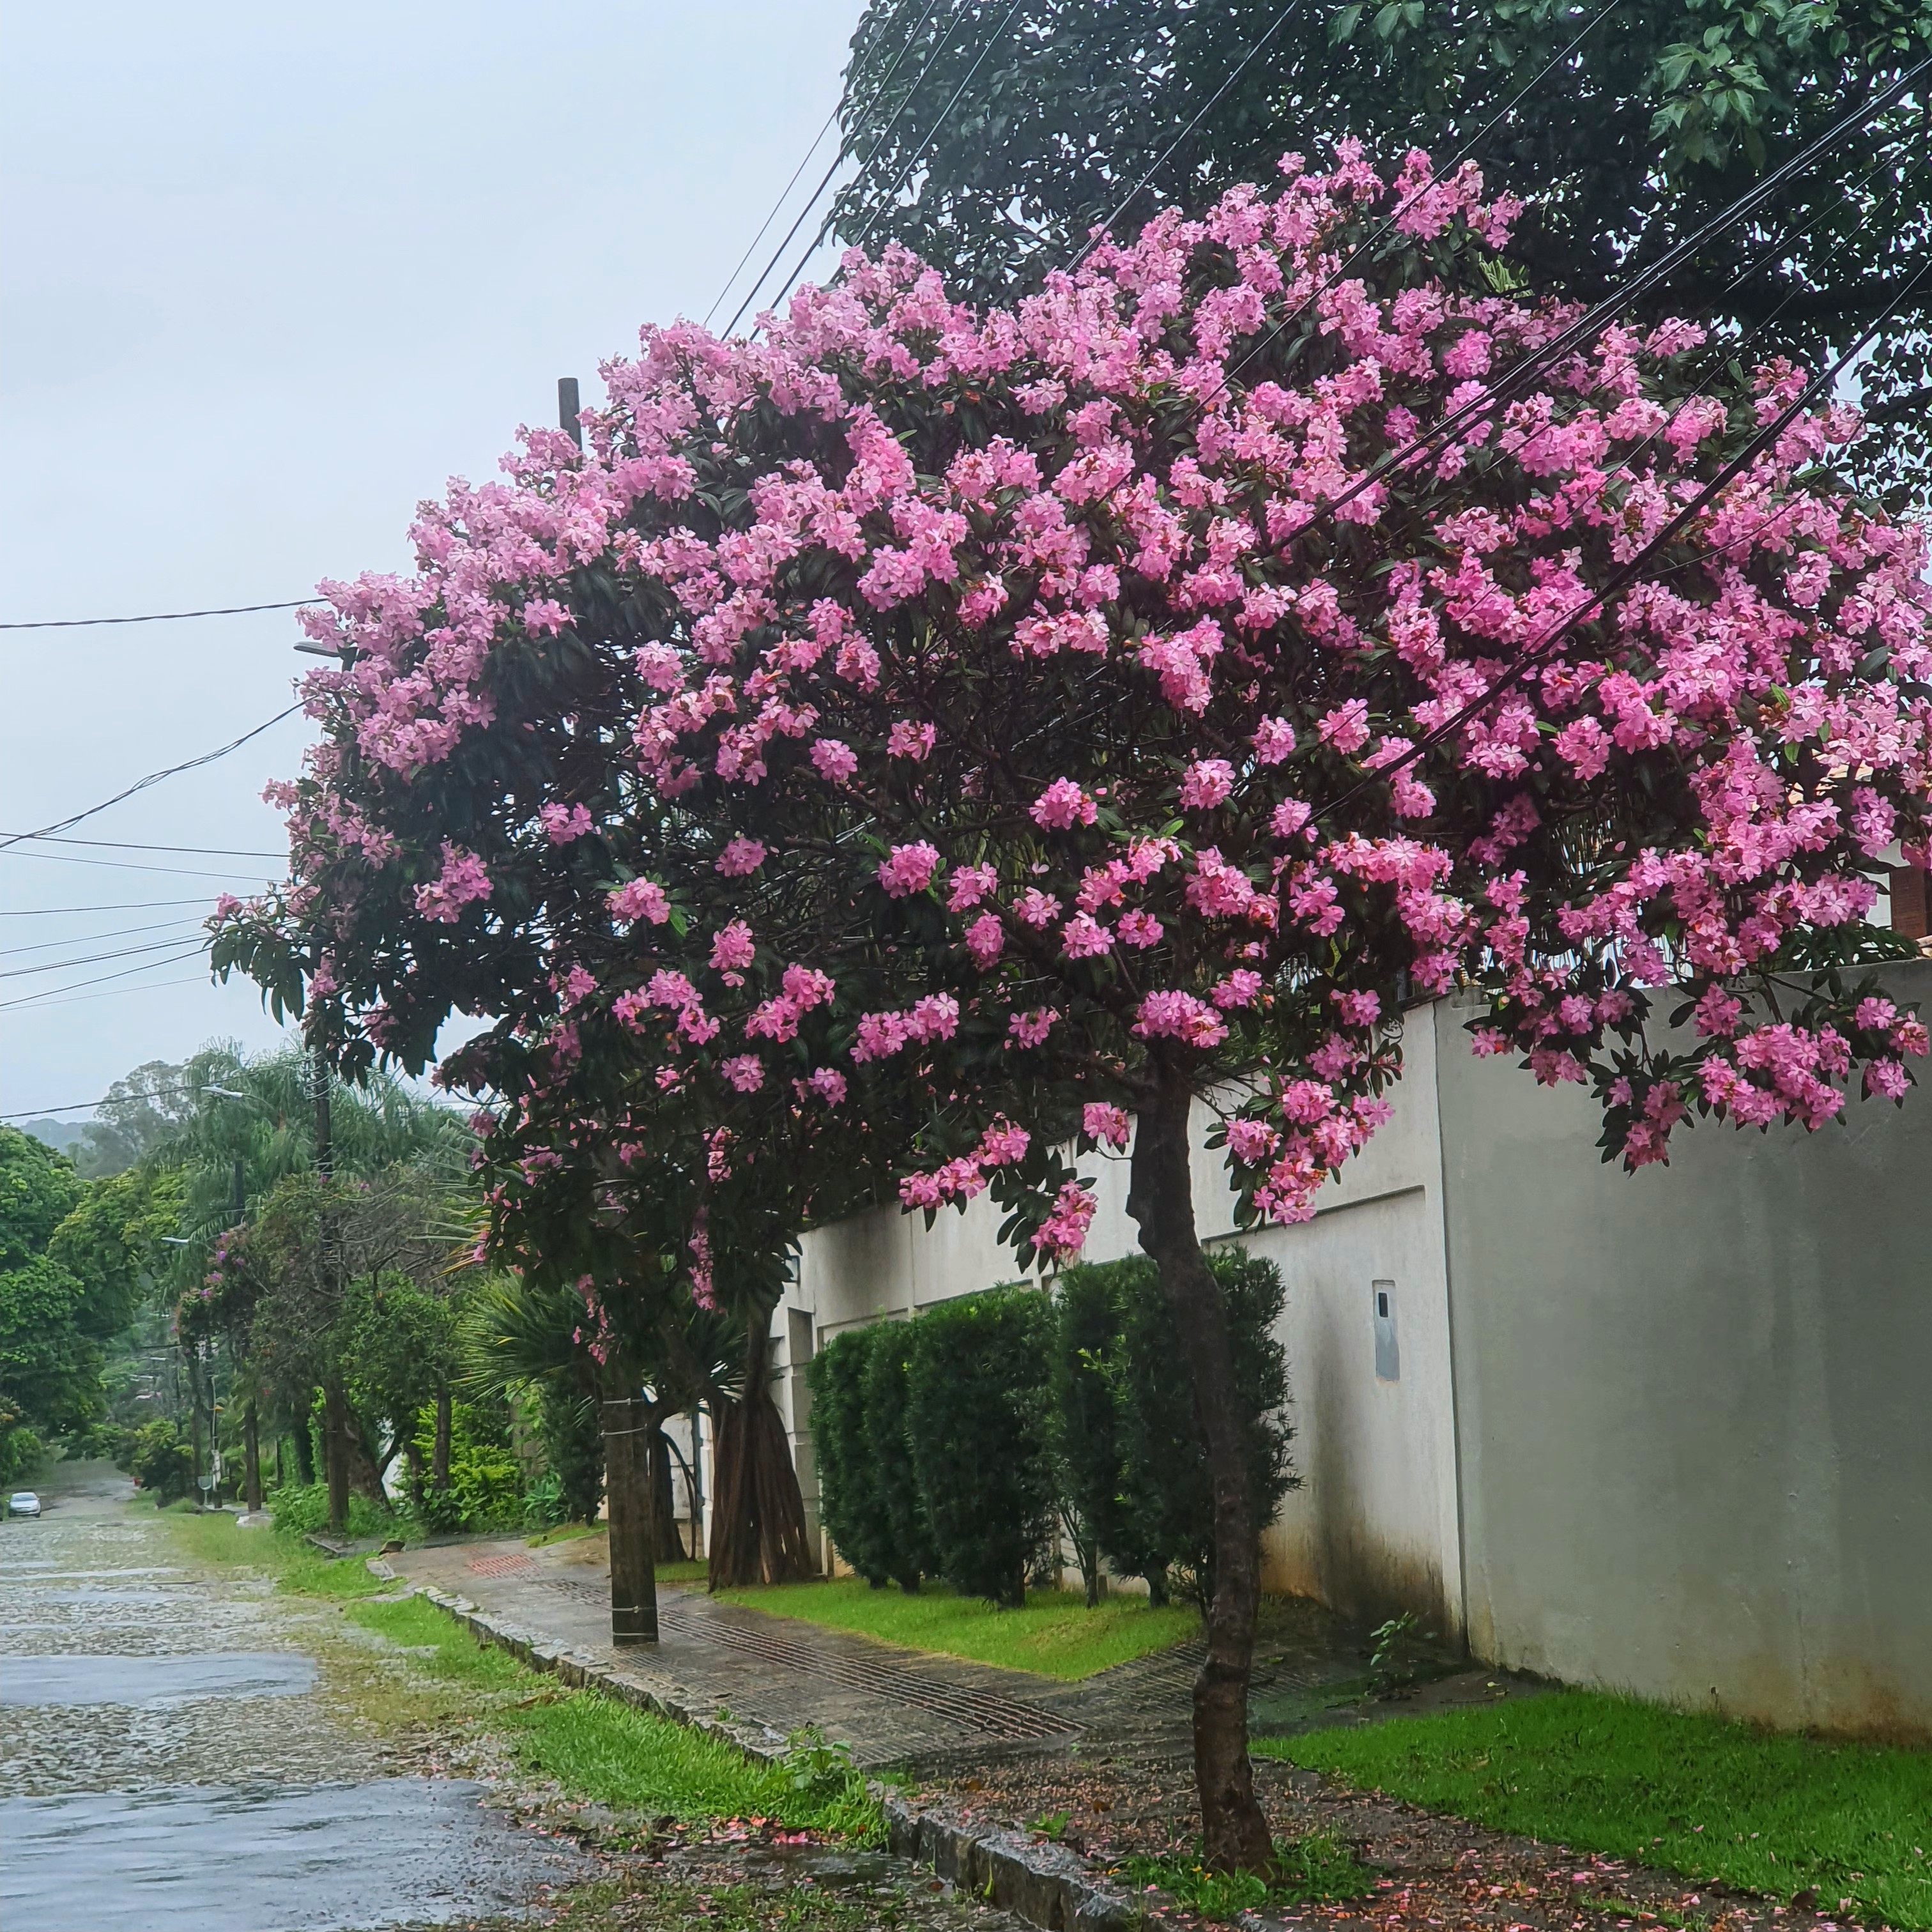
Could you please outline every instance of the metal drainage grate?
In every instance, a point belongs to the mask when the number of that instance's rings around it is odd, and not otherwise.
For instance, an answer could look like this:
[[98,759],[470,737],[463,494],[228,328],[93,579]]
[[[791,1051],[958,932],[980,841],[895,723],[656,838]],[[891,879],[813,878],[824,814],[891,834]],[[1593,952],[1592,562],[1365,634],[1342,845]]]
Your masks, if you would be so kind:
[[534,1573],[538,1567],[531,1558],[520,1553],[468,1558],[467,1568],[473,1573],[486,1577],[500,1578],[522,1576]]

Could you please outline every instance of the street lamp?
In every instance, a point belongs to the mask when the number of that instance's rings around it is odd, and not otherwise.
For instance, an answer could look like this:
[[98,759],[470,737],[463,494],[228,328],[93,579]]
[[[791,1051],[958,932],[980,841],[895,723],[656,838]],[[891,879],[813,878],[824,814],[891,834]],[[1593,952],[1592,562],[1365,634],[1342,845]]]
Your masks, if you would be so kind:
[[245,1093],[219,1085],[210,1084],[201,1090],[203,1095],[210,1095],[232,1099],[244,1100],[249,1097]]

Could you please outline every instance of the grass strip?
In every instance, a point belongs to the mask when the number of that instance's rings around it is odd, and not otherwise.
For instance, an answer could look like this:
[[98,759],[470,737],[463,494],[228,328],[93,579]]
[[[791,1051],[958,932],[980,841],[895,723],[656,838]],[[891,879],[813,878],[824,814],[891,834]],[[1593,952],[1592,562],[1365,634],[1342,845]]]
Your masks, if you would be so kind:
[[825,1752],[801,1742],[784,1763],[754,1760],[725,1742],[590,1690],[568,1690],[474,1636],[423,1598],[352,1604],[348,1617],[403,1648],[413,1668],[461,1693],[484,1726],[509,1738],[523,1764],[581,1796],[602,1804],[687,1820],[760,1818],[794,1830],[812,1830],[868,1844],[883,1841],[883,1816],[860,1778]]
[[1257,1742],[1255,1752],[1334,1774],[1347,1783],[1504,1830],[1674,1870],[1698,1883],[1718,1882],[1781,1898],[1814,1891],[1822,1910],[1880,1918],[1902,1932],[1932,1932],[1932,1752],[1818,1741],[1596,1692],[1570,1691],[1498,1706]]
[[1169,1647],[1199,1632],[1199,1617],[1186,1606],[1152,1609],[1138,1596],[1108,1597],[1090,1611],[1078,1593],[1054,1590],[1029,1590],[1024,1608],[1000,1610],[982,1598],[962,1597],[943,1585],[928,1582],[914,1595],[890,1588],[875,1591],[859,1578],[720,1591],[719,1599],[818,1626],[862,1635],[887,1643],[1072,1682],[1116,1665]]
[[[224,1511],[196,1512],[191,1508],[157,1513],[171,1540],[184,1558],[211,1568],[265,1572],[273,1576],[278,1587],[292,1594],[340,1601],[374,1595],[396,1587],[372,1575],[362,1558],[332,1558],[310,1545],[298,1532],[263,1527],[238,1528],[234,1516]],[[131,1508],[147,1512],[149,1506],[137,1503]]]

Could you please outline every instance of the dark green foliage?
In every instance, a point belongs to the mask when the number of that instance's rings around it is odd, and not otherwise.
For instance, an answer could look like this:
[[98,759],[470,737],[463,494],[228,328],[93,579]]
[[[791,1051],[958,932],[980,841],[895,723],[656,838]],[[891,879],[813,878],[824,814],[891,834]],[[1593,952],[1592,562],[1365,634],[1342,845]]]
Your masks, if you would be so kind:
[[909,1367],[917,1324],[887,1321],[877,1324],[866,1373],[866,1441],[884,1506],[891,1560],[887,1571],[908,1592],[917,1590],[922,1575],[941,1568],[926,1500],[921,1491],[908,1420]]
[[1016,1286],[943,1302],[910,1325],[906,1412],[914,1461],[942,1570],[956,1589],[1012,1606],[1023,1603],[1027,1564],[1049,1526],[1055,1498],[1047,1418],[1052,1305],[1037,1291]]
[[1119,1461],[1113,1391],[1104,1366],[1118,1334],[1118,1312],[1110,1277],[1104,1269],[1076,1267],[1061,1275],[1056,1285],[1056,1311],[1049,1377],[1052,1440],[1061,1510],[1072,1537],[1090,1604],[1097,1595],[1099,1550],[1116,1549]]
[[595,1522],[604,1487],[604,1448],[601,1420],[596,1403],[572,1383],[559,1377],[536,1384],[536,1426],[547,1470],[556,1484],[559,1521]]
[[874,1588],[882,1587],[891,1577],[890,1521],[868,1438],[865,1397],[866,1377],[875,1341],[884,1333],[882,1325],[851,1330],[832,1338],[811,1361],[807,1374],[812,1394],[812,1427],[819,1486],[820,1522],[840,1556]]
[[196,1473],[191,1445],[172,1419],[157,1419],[136,1431],[126,1446],[124,1466],[160,1508],[189,1494],[194,1486]]
[[[1204,1600],[1211,1592],[1212,1501],[1206,1465],[1193,1418],[1174,1322],[1151,1261],[1139,1256],[1066,1270],[1056,1289],[1060,1327],[1056,1350],[1056,1383],[1066,1391],[1056,1402],[1060,1466],[1072,1503],[1116,1570],[1145,1577],[1158,1601],[1172,1572]],[[1249,1435],[1248,1473],[1258,1529],[1266,1523],[1295,1480],[1290,1468],[1286,1357],[1273,1331],[1285,1301],[1285,1287],[1275,1266],[1234,1247],[1208,1257],[1229,1312],[1241,1413]]]

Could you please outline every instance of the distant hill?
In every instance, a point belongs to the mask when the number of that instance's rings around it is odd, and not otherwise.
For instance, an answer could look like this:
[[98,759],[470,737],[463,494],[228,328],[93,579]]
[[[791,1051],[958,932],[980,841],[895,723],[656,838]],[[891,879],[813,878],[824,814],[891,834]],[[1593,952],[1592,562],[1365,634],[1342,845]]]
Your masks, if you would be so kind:
[[50,1118],[22,1123],[23,1131],[50,1147],[72,1156],[86,1137],[86,1122],[60,1122]]

